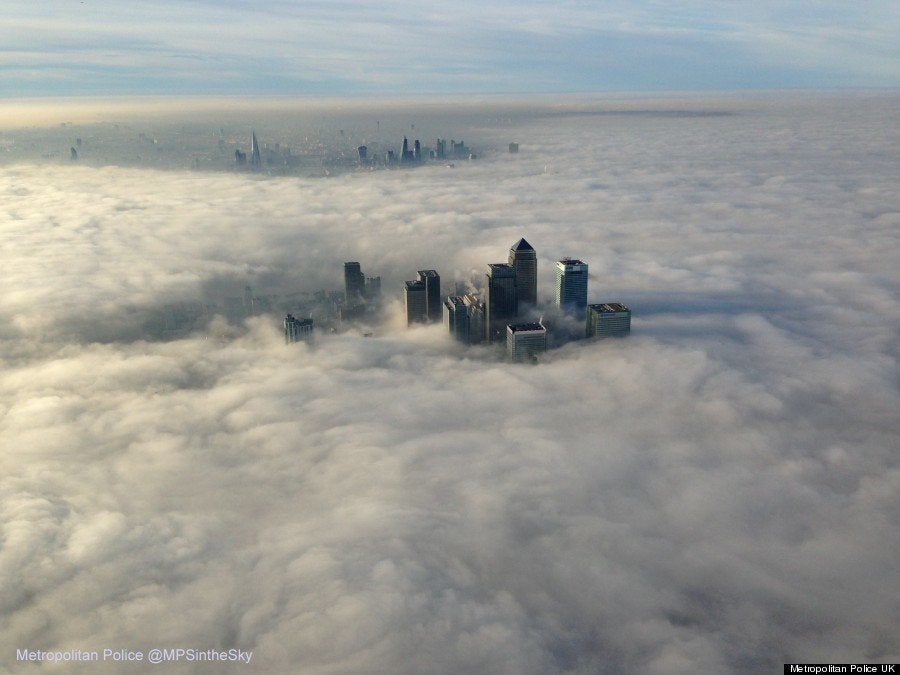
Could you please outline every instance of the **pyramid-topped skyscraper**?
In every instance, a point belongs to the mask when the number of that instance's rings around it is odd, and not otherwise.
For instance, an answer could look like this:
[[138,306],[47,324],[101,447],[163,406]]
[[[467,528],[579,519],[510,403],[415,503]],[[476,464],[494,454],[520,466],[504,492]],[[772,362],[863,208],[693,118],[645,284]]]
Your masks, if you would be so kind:
[[537,268],[536,253],[534,248],[523,238],[511,247],[509,254],[509,264],[516,269],[516,280],[518,300],[521,303],[536,304],[536,290]]

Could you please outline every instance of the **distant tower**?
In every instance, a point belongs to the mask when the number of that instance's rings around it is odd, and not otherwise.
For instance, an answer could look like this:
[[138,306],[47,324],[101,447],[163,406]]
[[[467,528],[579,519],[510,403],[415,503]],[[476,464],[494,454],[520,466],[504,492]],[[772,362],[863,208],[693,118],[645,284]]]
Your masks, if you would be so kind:
[[517,316],[518,310],[518,299],[516,281],[516,268],[508,264],[498,263],[488,265],[486,300],[485,304],[486,308],[485,336],[487,341],[491,342],[497,337],[502,337],[502,332],[506,324]]
[[438,138],[435,144],[435,158],[440,160],[445,158],[445,154],[446,140]]
[[423,323],[427,321],[427,304],[426,283],[420,280],[405,281],[404,295],[407,320],[408,327],[414,323]]
[[71,159],[72,161],[76,161],[78,158],[78,154],[76,148],[73,146],[70,153]]
[[403,141],[400,159],[400,162],[403,163],[410,161],[412,158],[412,154],[409,148],[408,144],[408,140],[406,136],[404,136]]
[[312,340],[313,324],[313,318],[297,319],[292,314],[287,314],[283,321],[284,327],[285,342],[288,344],[297,342],[303,340],[308,342]]
[[508,325],[506,337],[507,354],[510,359],[516,361],[534,360],[537,354],[547,351],[547,330],[541,323],[520,323]]
[[588,271],[588,265],[581,261],[566,258],[557,262],[556,271],[557,283],[556,304],[562,310],[584,320],[587,301]]
[[365,164],[367,161],[367,145],[361,145],[357,147],[358,158],[361,164]]
[[247,285],[244,290],[243,299],[243,304],[246,315],[251,316],[255,313],[254,301],[251,287]]
[[420,141],[417,138],[414,142],[413,158],[416,162],[421,161],[422,158]]
[[362,303],[365,292],[365,278],[361,270],[359,262],[344,262],[344,269],[345,293],[345,302],[348,308]]
[[621,337],[630,334],[631,311],[628,307],[620,303],[611,302],[609,303],[592,304],[587,306],[586,331],[586,337],[591,338]]
[[518,153],[519,149],[519,144],[515,142],[510,142],[508,148],[510,154],[513,154]]
[[441,317],[441,304],[440,275],[434,270],[419,270],[417,273],[417,279],[425,284],[426,294],[426,317],[429,322],[439,321]]
[[519,302],[536,305],[537,267],[536,253],[532,246],[522,237],[510,250],[509,255],[509,264],[515,267],[517,276],[517,289]]
[[260,151],[258,143],[257,138],[254,130],[251,137],[251,165],[256,166],[261,166]]

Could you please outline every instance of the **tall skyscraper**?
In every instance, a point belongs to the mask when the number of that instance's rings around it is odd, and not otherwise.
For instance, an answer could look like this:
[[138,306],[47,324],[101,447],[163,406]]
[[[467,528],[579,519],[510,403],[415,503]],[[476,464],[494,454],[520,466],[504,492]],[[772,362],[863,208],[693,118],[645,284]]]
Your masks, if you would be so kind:
[[417,279],[425,284],[426,292],[426,317],[429,322],[439,321],[441,318],[441,301],[440,278],[439,274],[434,270],[419,270],[417,273]]
[[488,265],[487,282],[487,288],[485,296],[486,314],[485,336],[488,343],[501,338],[506,324],[517,316],[518,310],[518,299],[516,281],[516,268],[508,264],[498,263]]
[[630,334],[631,310],[623,303],[605,303],[587,305],[586,332],[586,337],[591,338],[621,337]]
[[403,163],[411,162],[415,159],[413,151],[409,149],[409,145],[408,140],[406,136],[404,136],[400,159],[400,162]]
[[507,355],[511,360],[518,361],[533,360],[538,353],[546,352],[547,346],[547,330],[541,323],[520,323],[507,325]]
[[422,323],[427,321],[427,295],[425,282],[420,280],[405,281],[404,295],[407,321],[407,326],[417,323]]
[[510,248],[509,255],[509,264],[516,268],[518,301],[521,303],[536,304],[537,266],[536,253],[532,246],[523,238]]
[[296,319],[292,314],[287,314],[284,320],[284,328],[285,342],[289,344],[304,340],[308,342],[312,340],[313,326],[313,318]]
[[365,294],[365,277],[361,270],[359,262],[344,262],[344,269],[345,293],[345,302],[348,307],[362,304]]
[[464,343],[469,343],[469,329],[470,323],[467,308],[461,296],[448,296],[444,301],[444,323],[452,337]]
[[486,312],[485,303],[473,294],[469,293],[462,297],[468,318],[469,323],[468,344],[475,344],[484,341],[486,330]]
[[260,166],[261,164],[260,152],[258,143],[257,138],[254,130],[251,137],[251,165],[256,166]]
[[578,318],[584,319],[587,302],[588,270],[588,265],[580,260],[565,258],[557,262],[556,270],[557,284],[556,304],[562,310]]

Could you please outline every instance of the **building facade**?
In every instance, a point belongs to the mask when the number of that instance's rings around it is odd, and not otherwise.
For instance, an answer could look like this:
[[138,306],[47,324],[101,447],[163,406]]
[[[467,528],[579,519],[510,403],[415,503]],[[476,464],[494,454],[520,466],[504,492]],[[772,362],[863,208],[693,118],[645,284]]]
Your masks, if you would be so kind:
[[489,342],[502,338],[506,324],[516,317],[518,313],[517,277],[516,268],[508,264],[499,263],[488,265],[487,282],[485,297],[486,318],[485,333],[485,339]]
[[468,312],[462,296],[448,296],[444,301],[444,324],[452,337],[461,342],[465,343],[469,343],[469,332],[470,324]]
[[469,324],[469,329],[468,344],[474,344],[480,343],[485,339],[486,325],[486,307],[485,303],[472,293],[462,295],[463,303],[466,308]]
[[287,314],[283,321],[285,340],[286,344],[295,343],[301,341],[311,342],[313,331],[313,318],[298,319],[291,314]]
[[344,262],[345,301],[346,305],[351,307],[362,303],[365,295],[365,277],[361,270],[360,262]]
[[423,323],[427,321],[427,304],[426,283],[420,280],[405,281],[404,293],[407,323],[408,326],[417,323]]
[[537,280],[537,264],[536,253],[532,246],[523,238],[510,248],[509,255],[509,264],[516,269],[518,303],[536,304],[537,300],[536,294]]
[[612,302],[608,303],[591,304],[587,306],[586,331],[586,337],[591,338],[622,337],[630,334],[631,311],[625,304]]
[[587,301],[588,275],[588,265],[580,260],[565,258],[557,262],[556,269],[556,303],[560,310],[582,319],[585,317]]
[[430,322],[441,321],[441,296],[440,275],[434,270],[419,270],[417,273],[417,279],[425,284],[426,300],[426,319]]
[[520,323],[518,324],[509,324],[506,329],[506,336],[507,356],[514,361],[525,361],[534,360],[538,354],[545,352],[547,348],[547,330],[541,323]]

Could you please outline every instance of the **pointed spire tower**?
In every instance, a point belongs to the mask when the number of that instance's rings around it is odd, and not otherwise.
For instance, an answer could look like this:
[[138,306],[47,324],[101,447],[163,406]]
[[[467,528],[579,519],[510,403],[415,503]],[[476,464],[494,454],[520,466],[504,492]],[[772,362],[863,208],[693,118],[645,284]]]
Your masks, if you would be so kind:
[[261,166],[260,152],[258,143],[257,138],[254,130],[251,137],[251,165],[256,166]]
[[536,304],[536,288],[537,268],[536,253],[534,248],[523,238],[511,247],[509,254],[509,264],[516,269],[516,279],[518,299],[520,303]]

